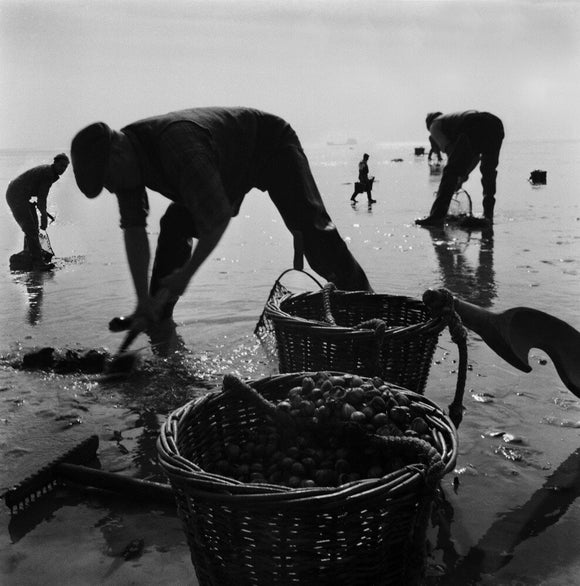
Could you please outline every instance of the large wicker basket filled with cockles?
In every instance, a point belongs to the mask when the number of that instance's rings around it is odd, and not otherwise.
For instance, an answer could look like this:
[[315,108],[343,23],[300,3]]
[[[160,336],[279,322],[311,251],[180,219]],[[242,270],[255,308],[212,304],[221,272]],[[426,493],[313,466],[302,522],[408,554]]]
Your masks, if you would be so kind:
[[256,585],[419,585],[424,571],[426,532],[429,513],[438,481],[454,467],[457,454],[456,430],[441,408],[423,396],[383,381],[349,374],[321,372],[283,374],[247,383],[226,374],[222,390],[192,401],[171,414],[161,429],[158,445],[159,460],[172,485],[197,577],[201,586]]

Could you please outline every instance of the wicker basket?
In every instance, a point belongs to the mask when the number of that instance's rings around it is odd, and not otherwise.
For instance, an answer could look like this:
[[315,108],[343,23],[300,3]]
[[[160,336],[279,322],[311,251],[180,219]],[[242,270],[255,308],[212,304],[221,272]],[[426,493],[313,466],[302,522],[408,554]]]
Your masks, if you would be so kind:
[[[227,392],[214,393],[188,403],[170,416],[162,428],[158,443],[160,461],[172,485],[198,579],[201,586],[256,585],[411,585],[419,583],[423,574],[425,536],[431,503],[438,481],[454,467],[457,454],[456,430],[439,407],[419,394],[400,389],[424,413],[436,450],[425,442],[407,437],[382,438],[389,455],[403,452],[413,463],[380,478],[359,480],[337,487],[291,489],[278,485],[245,483],[205,471],[217,459],[222,458],[227,445],[263,428],[267,423],[261,410]],[[281,401],[308,372],[276,376],[249,383],[261,396],[271,401]]]
[[282,295],[271,294],[263,313],[264,330],[274,331],[280,373],[305,371],[332,370],[351,372],[364,376],[378,376],[389,382],[419,393],[424,392],[439,335],[448,323],[443,317],[431,318],[427,307],[419,300],[407,297],[361,291],[351,292],[337,290],[330,284],[318,291],[294,294],[287,292]]

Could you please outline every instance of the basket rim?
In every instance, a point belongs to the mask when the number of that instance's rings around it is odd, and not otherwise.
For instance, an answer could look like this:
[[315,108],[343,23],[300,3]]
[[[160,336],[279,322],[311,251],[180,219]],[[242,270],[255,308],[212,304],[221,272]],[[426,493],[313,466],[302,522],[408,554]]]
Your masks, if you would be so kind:
[[[283,310],[282,306],[284,302],[304,299],[309,300],[323,295],[323,290],[294,293],[287,293],[276,299],[269,299],[265,305],[264,312],[267,318],[276,323],[284,323],[285,326],[306,327],[321,334],[343,334],[361,336],[375,336],[375,329],[347,326],[331,325],[324,321],[308,319],[293,315]],[[397,335],[407,335],[417,333],[427,333],[432,334],[441,332],[448,324],[442,316],[430,317],[426,322],[404,326],[386,327],[385,334],[390,336]],[[354,291],[332,290],[329,295],[354,298],[363,297],[386,298],[400,300],[420,306],[424,306],[423,302],[419,299],[403,295],[395,295],[365,291]]]
[[[428,472],[426,465],[421,463],[409,464],[380,478],[358,480],[336,487],[289,488],[285,486],[262,483],[247,483],[205,471],[196,464],[181,455],[177,447],[179,428],[191,412],[202,407],[207,403],[221,400],[221,389],[192,400],[172,412],[161,427],[157,443],[159,461],[174,487],[187,486],[187,494],[222,503],[243,501],[246,506],[261,506],[273,503],[297,507],[314,505],[318,508],[334,506],[338,500],[345,504],[355,503],[378,497],[393,497],[412,486],[424,483]],[[443,463],[442,469],[437,475],[437,480],[441,480],[455,465],[458,453],[458,442],[455,428],[445,413],[436,403],[415,392],[385,381],[389,388],[402,392],[414,401],[422,404],[428,412],[425,416],[444,449],[443,453],[438,451]],[[246,382],[252,386],[258,385],[262,387],[275,382],[291,383],[295,379],[316,375],[315,371],[274,375]],[[337,371],[326,371],[332,376],[342,376],[349,373]],[[361,376],[364,382],[373,378]]]

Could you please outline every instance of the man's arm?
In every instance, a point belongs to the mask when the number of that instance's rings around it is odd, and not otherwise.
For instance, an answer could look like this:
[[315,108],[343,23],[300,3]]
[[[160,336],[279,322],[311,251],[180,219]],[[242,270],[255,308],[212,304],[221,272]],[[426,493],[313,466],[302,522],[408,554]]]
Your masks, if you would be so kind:
[[124,241],[127,258],[138,301],[140,305],[148,302],[150,251],[148,236],[144,226],[132,226],[124,229]]
[[178,270],[161,281],[162,285],[169,290],[172,295],[182,295],[192,278],[220,241],[228,225],[233,214],[231,205],[228,199],[219,173],[210,157],[204,152],[199,152],[192,160],[190,164],[183,174],[180,184],[180,194],[185,205],[193,217],[197,232],[198,241],[189,260]]
[[41,215],[40,224],[40,228],[44,231],[47,227],[48,222],[47,209],[47,199],[50,188],[53,183],[43,182],[39,187],[36,195],[37,199],[36,206]]
[[126,255],[137,298],[137,309],[135,314],[140,314],[148,320],[155,319],[153,308],[148,295],[149,282],[150,247],[146,227],[149,208],[147,194],[144,187],[139,187],[133,190],[120,190],[116,193],[120,214],[120,223],[123,233]]
[[228,218],[216,224],[212,229],[201,234],[190,258],[182,267],[160,281],[162,286],[169,291],[171,296],[183,294],[196,272],[213,251],[221,239],[229,223],[230,219]]

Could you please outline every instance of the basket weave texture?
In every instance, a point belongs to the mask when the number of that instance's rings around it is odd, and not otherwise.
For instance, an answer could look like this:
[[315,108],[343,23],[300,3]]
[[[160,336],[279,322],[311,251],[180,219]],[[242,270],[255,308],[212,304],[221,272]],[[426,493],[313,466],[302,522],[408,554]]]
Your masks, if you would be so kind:
[[[228,444],[239,442],[267,424],[261,410],[225,392],[213,393],[189,403],[172,413],[163,426],[158,441],[160,462],[171,482],[198,579],[201,586],[256,585],[418,585],[423,574],[425,536],[430,509],[437,483],[454,466],[457,455],[457,437],[452,424],[438,406],[421,395],[388,385],[405,393],[428,422],[435,447],[425,451],[426,442],[404,437],[384,438],[386,454],[404,454],[412,463],[381,478],[359,480],[337,487],[289,488],[279,485],[246,483],[205,471],[218,459],[223,458]],[[294,373],[274,376],[249,383],[261,396],[273,402],[285,400],[289,390],[310,373]]]
[[[424,393],[439,335],[446,325],[445,319],[430,317],[427,307],[419,300],[408,297],[359,291],[353,292],[333,290],[326,287],[321,291],[285,295],[280,298],[271,297],[265,307],[264,316],[274,333],[280,373],[323,370],[338,370],[369,377],[378,376],[389,382],[419,393]],[[325,295],[329,301],[325,308]]]

